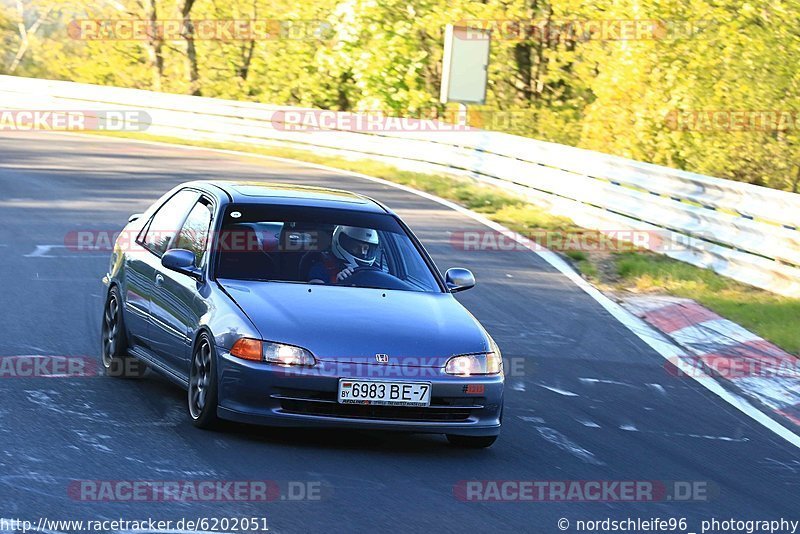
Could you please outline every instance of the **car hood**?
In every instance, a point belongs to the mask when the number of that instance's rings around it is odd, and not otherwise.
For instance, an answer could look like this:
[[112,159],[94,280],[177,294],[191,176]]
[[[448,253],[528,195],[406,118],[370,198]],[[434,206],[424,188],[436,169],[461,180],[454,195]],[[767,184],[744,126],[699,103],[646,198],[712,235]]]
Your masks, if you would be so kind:
[[285,343],[303,347],[309,350],[321,361],[376,363],[376,354],[388,354],[391,363],[413,366],[441,366],[453,355],[489,351],[489,337],[475,318],[449,293],[433,293],[285,283],[218,280],[221,285],[250,318],[265,340]]

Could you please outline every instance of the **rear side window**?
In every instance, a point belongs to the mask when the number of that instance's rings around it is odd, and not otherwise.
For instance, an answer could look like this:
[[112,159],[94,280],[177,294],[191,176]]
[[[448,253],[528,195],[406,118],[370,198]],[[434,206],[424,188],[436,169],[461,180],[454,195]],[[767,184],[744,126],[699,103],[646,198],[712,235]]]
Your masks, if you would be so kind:
[[182,190],[177,193],[161,207],[151,220],[143,239],[142,245],[160,257],[167,249],[170,243],[180,229],[188,212],[197,199],[199,195],[196,191]]
[[211,206],[206,199],[201,199],[192,209],[187,218],[177,238],[171,248],[189,250],[195,254],[195,265],[198,266],[202,265],[204,253],[205,252],[212,216]]

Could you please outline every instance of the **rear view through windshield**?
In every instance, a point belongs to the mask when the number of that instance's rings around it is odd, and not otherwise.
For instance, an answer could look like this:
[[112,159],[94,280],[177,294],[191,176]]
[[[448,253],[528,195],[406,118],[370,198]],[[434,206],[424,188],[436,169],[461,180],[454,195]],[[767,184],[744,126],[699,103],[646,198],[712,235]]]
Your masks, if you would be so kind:
[[218,251],[217,277],[228,279],[330,285],[429,292],[441,292],[440,287],[431,269],[414,243],[394,217],[388,215],[329,209],[288,206],[232,205],[226,210],[224,222],[215,247]]

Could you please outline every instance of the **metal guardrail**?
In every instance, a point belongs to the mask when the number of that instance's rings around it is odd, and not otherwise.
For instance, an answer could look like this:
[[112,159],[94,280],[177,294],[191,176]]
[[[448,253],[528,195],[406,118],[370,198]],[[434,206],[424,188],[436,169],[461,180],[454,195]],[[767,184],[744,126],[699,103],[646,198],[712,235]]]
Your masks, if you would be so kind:
[[282,146],[387,162],[404,169],[464,175],[499,186],[557,214],[567,216],[581,226],[600,231],[653,231],[681,246],[662,249],[663,239],[651,247],[657,252],[785,296],[800,297],[800,195],[682,171],[547,142],[482,130],[460,131],[386,131],[376,132],[344,130],[293,131],[283,123],[284,112],[295,108],[67,82],[0,76],[0,110],[113,110],[146,111],[153,121],[146,132],[155,135],[256,145]]

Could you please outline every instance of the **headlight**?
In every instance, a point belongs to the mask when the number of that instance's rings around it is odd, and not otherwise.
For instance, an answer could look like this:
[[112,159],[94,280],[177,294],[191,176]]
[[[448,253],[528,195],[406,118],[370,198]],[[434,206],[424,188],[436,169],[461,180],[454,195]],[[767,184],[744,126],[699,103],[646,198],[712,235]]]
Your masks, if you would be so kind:
[[480,375],[493,375],[502,372],[502,358],[499,353],[493,352],[493,353],[464,355],[451,358],[447,363],[444,371],[448,374],[463,376]]
[[275,343],[263,342],[263,352],[264,360],[270,363],[287,366],[313,366],[317,363],[314,357],[308,350],[299,347]]
[[251,339],[243,338],[237,341],[231,350],[231,354],[239,358],[254,361],[260,361],[285,366],[314,366],[316,361],[313,355],[305,349],[294,346]]

